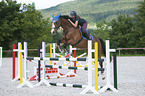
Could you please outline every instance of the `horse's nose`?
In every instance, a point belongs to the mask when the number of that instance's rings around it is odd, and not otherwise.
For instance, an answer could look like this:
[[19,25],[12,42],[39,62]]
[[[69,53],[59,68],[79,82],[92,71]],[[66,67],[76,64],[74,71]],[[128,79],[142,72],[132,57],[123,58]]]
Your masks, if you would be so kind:
[[51,29],[51,34],[54,34],[54,29]]

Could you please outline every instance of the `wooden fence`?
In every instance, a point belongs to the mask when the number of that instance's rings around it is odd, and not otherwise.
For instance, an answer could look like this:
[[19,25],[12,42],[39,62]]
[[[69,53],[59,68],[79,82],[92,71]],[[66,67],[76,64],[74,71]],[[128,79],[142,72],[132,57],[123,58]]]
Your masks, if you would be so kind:
[[138,49],[145,50],[145,48],[117,48],[118,51],[119,49],[119,57],[120,55],[120,51],[123,50],[134,50]]

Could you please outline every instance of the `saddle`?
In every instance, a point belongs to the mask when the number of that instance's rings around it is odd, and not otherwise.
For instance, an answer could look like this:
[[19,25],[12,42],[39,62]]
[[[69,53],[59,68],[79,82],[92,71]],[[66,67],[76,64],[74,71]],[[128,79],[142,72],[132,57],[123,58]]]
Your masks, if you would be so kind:
[[93,40],[93,36],[89,33],[89,29],[86,29],[86,33],[83,33],[82,28],[80,28],[80,32],[82,37],[83,37],[83,39],[89,40]]

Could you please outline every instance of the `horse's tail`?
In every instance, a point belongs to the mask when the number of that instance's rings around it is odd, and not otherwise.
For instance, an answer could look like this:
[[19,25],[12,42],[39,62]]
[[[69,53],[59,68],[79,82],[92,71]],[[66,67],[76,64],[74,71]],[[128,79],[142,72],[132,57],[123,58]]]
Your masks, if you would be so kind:
[[101,43],[102,50],[105,57],[106,57],[106,50],[104,41],[100,38],[99,39]]

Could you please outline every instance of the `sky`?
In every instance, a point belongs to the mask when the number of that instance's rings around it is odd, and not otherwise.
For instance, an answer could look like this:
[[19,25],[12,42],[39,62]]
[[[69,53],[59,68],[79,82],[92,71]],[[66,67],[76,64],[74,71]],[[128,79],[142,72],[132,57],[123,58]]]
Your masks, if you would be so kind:
[[[72,0],[16,0],[18,4],[19,3],[23,3],[22,4],[24,3],[28,4],[32,4],[33,1],[35,3],[35,7],[37,10],[42,9],[49,8],[53,6],[55,6],[62,3],[70,1],[74,1]],[[3,0],[0,0],[1,1]]]

